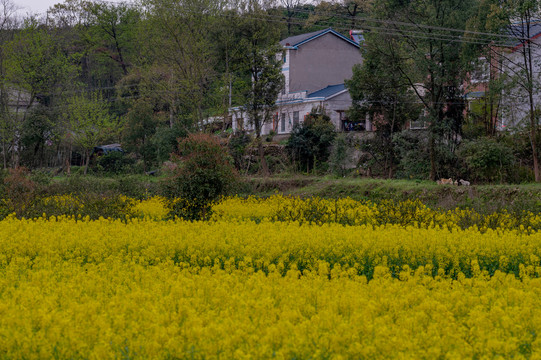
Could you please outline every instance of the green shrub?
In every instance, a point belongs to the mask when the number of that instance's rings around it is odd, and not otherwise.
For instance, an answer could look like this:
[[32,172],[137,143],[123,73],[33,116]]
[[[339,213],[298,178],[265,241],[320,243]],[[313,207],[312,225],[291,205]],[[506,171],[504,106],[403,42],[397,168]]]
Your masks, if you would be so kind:
[[31,174],[30,175],[30,179],[37,184],[41,186],[47,186],[51,183],[53,176],[51,172],[50,171],[42,170],[33,170]]
[[509,176],[509,172],[514,162],[513,152],[509,147],[493,138],[488,138],[484,137],[473,141],[464,142],[461,147],[459,154],[465,163],[469,172],[471,181],[492,182],[496,181],[503,182],[508,180]]
[[292,160],[296,162],[300,170],[308,172],[319,166],[326,164],[330,154],[330,149],[335,136],[334,126],[331,122],[329,116],[316,110],[312,110],[301,125],[295,126],[288,140],[287,147]]
[[236,131],[230,138],[228,144],[229,152],[233,159],[234,164],[236,169],[240,170],[246,167],[246,160],[245,162],[246,148],[252,141],[249,135],[244,131]]
[[398,163],[396,171],[396,177],[400,178],[417,179],[426,179],[429,177],[430,169],[430,161],[427,138],[428,134],[424,132],[403,131],[394,135],[394,150],[398,159]]
[[114,151],[107,154],[97,157],[96,162],[96,170],[98,173],[115,174],[127,173],[131,172],[132,168],[135,163],[135,159],[127,155],[123,152],[119,151]]
[[329,159],[329,163],[330,169],[334,175],[343,177],[351,170],[353,163],[353,158],[352,154],[355,149],[352,139],[345,134],[341,133],[335,137]]
[[14,212],[16,215],[20,216],[31,206],[33,201],[39,190],[38,185],[30,179],[30,172],[25,167],[19,167],[14,169],[9,169],[8,175],[4,177],[3,181],[4,185],[4,189],[3,200],[4,204],[2,213],[10,213]]
[[162,184],[164,195],[170,198],[179,198],[183,201],[178,201],[172,206],[170,216],[176,216],[191,220],[209,218],[211,204],[221,196],[229,194],[232,190],[237,180],[237,174],[234,168],[230,163],[230,159],[225,150],[216,138],[207,134],[192,134],[186,138],[179,141],[178,151],[171,156],[177,166],[171,170],[171,174]]
[[115,179],[115,183],[114,190],[120,194],[133,198],[138,199],[144,199],[150,196],[157,195],[158,193],[157,187],[156,183],[150,182],[148,177],[144,177],[140,175],[131,175],[127,176],[123,176]]

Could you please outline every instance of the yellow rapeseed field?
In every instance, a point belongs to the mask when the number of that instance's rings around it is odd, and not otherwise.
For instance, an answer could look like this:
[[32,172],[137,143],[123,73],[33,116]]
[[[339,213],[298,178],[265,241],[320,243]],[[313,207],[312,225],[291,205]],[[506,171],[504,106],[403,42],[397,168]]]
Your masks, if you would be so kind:
[[[265,200],[230,198],[215,205],[213,218],[208,222],[165,221],[167,200],[158,198],[135,203],[137,217],[126,221],[102,219],[96,221],[75,217],[57,217],[23,220],[11,216],[0,222],[0,359],[272,359],[489,359],[494,358],[541,359],[541,240],[541,232],[516,223],[515,218],[498,215],[499,226],[464,226],[459,210],[444,213],[409,204],[367,205],[349,200],[302,200],[275,196]],[[532,214],[525,217],[527,223],[535,225],[539,218]],[[399,217],[413,217],[401,223]],[[387,217],[390,224],[380,224]],[[357,217],[364,220],[343,220]]]

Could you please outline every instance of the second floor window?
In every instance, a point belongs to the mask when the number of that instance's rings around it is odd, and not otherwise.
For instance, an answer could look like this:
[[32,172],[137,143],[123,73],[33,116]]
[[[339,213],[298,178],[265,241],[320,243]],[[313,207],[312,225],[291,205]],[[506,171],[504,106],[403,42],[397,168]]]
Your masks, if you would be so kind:
[[477,63],[472,65],[474,65],[474,69],[471,73],[471,83],[487,82],[490,78],[490,65],[485,57],[480,57]]

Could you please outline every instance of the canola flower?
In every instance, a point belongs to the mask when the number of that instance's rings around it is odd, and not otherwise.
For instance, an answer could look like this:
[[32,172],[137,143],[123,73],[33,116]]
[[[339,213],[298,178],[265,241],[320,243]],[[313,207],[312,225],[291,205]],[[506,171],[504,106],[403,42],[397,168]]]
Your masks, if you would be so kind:
[[[471,209],[456,209],[445,211],[429,208],[418,200],[409,200],[401,202],[385,201],[375,203],[368,201],[357,201],[349,198],[333,199],[286,197],[279,194],[266,198],[250,197],[246,198],[228,197],[209,205],[212,221],[228,221],[251,220],[256,222],[265,221],[306,223],[319,225],[333,223],[345,225],[365,225],[378,226],[392,224],[425,228],[436,226],[451,228],[476,228],[483,232],[489,230],[509,230],[514,229],[529,233],[541,230],[541,214],[524,211],[520,213],[509,213],[504,210],[487,215],[478,213]],[[76,217],[90,215],[96,220],[102,212],[105,217],[109,216],[125,219],[132,217],[146,218],[158,221],[176,217],[170,212],[180,204],[187,213],[197,212],[200,203],[191,203],[183,199],[168,199],[158,196],[139,201],[123,196],[115,197],[113,201],[93,200],[92,206],[85,208],[85,201],[74,195],[63,195],[41,198],[36,204],[41,207],[29,212],[30,217],[42,216],[58,216],[64,214]]]
[[150,198],[139,201],[135,204],[134,209],[136,216],[146,218],[152,219],[159,220],[166,218],[168,213],[168,206],[167,199],[163,197],[159,196],[155,196]]
[[[522,220],[505,213],[482,216],[470,210],[434,211],[417,202],[371,204],[347,199],[332,200],[287,198],[278,195],[268,198],[227,198],[214,205],[212,221],[162,221],[167,216],[169,201],[158,197],[140,201],[120,199],[131,204],[135,216],[120,220],[71,216],[46,216],[32,220],[20,220],[11,215],[0,222],[0,359],[84,358],[89,359],[129,358],[140,359],[241,359],[292,358],[329,359],[510,358],[541,359],[541,231],[537,231],[538,215],[524,214]],[[76,197],[51,197],[49,206],[79,207]]]
[[268,219],[276,221],[293,221],[312,224],[339,223],[345,225],[376,225],[396,224],[404,226],[426,227],[439,226],[452,228],[457,227],[463,228],[476,227],[482,231],[489,229],[520,229],[527,232],[541,230],[541,214],[535,214],[531,212],[524,212],[520,214],[511,214],[504,210],[486,215],[482,215],[471,209],[462,209],[458,208],[447,211],[431,209],[418,200],[409,200],[401,202],[385,201],[378,203],[367,201],[357,201],[350,198],[334,199],[310,198],[304,199],[279,195],[274,195],[266,199],[254,197],[245,198],[235,197],[226,198],[212,208],[216,212],[214,219],[246,219],[259,220]]
[[297,222],[253,221],[248,220],[203,222],[155,221],[147,219],[82,221],[66,217],[20,220],[10,217],[0,223],[0,358],[87,358],[94,359],[117,358],[211,358],[312,358],[316,359],[379,358],[540,358],[541,344],[537,336],[541,329],[541,233],[524,234],[518,231],[488,231],[452,229],[385,226],[301,225]]

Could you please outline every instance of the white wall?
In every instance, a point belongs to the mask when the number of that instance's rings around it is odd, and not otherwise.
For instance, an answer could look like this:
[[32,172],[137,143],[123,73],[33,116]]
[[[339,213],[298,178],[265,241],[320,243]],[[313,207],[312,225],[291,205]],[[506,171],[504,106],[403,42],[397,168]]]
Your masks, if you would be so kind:
[[[506,89],[502,94],[502,99],[500,113],[500,121],[498,125],[498,130],[509,130],[526,126],[529,122],[528,118],[530,111],[528,95],[527,91],[518,84],[512,88]],[[531,48],[532,52],[534,82],[533,80],[534,92],[534,103],[537,109],[541,109],[541,39],[535,39]],[[521,48],[512,53],[503,54],[503,71],[509,76],[508,83],[510,84],[513,77],[520,79],[518,81],[524,83],[523,64],[524,61],[521,52]]]
[[[295,113],[298,112],[298,119],[300,124],[302,124],[305,116],[309,114],[313,109],[322,106],[331,119],[337,131],[341,131],[341,127],[340,112],[348,110],[351,105],[351,98],[348,92],[346,92],[326,101],[314,101],[297,103],[278,106],[274,114],[278,120],[274,124],[277,134],[289,134],[293,130]],[[254,130],[253,126],[249,124],[245,113],[239,110],[233,113],[233,128],[235,131],[240,130],[238,118],[243,118],[244,129],[250,131]],[[273,129],[273,123],[272,121],[263,125],[262,131],[262,135],[268,135]],[[285,119],[284,128],[282,126],[282,113]]]

